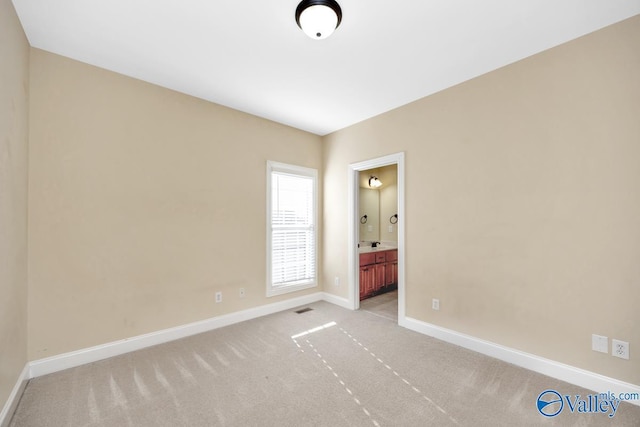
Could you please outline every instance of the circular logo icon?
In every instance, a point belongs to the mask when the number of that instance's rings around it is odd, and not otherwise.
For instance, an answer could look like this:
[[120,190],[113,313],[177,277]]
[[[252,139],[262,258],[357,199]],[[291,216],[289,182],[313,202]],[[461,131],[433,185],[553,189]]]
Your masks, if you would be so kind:
[[541,415],[548,417],[554,417],[560,413],[563,409],[564,404],[561,395],[557,391],[553,390],[545,390],[538,396],[537,401],[537,408]]

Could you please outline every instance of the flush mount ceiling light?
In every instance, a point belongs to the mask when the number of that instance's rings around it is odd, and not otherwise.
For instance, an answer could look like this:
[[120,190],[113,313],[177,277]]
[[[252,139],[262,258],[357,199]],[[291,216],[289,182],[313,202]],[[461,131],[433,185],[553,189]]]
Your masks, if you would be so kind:
[[329,37],[340,24],[342,16],[342,12],[338,3],[334,0],[302,0],[297,7],[295,16],[298,26],[310,37],[317,40]]
[[383,185],[382,184],[382,183],[377,176],[371,176],[369,180],[369,186],[372,188],[377,188]]

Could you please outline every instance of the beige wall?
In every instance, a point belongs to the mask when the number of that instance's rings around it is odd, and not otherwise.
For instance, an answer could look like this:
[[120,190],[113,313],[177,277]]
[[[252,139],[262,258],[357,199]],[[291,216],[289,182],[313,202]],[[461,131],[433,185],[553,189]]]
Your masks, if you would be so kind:
[[0,0],[0,267],[0,410],[1,410],[27,361],[27,185],[28,93],[29,46],[10,0]]
[[[315,292],[321,287],[273,298],[265,298],[266,160],[272,160],[321,169],[321,141],[320,137],[35,49],[31,53],[31,116],[29,192],[29,310],[29,359],[36,359]],[[223,291],[223,303],[214,304],[214,292]],[[246,288],[245,299],[239,299],[239,288]]]
[[[324,163],[325,277],[347,277],[347,164],[402,151],[406,153],[406,275],[407,316],[629,382],[640,385],[640,96],[640,16],[626,21],[325,137]],[[631,360],[624,360],[590,350],[592,332],[630,342]],[[328,291],[347,297],[346,280],[341,288],[327,287]],[[437,312],[430,309],[431,298],[440,298],[441,310]]]

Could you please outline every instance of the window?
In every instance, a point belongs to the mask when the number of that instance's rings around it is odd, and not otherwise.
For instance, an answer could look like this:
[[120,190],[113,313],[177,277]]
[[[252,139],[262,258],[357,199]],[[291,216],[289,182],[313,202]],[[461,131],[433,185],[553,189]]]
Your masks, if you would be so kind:
[[316,286],[317,232],[317,170],[268,161],[267,166],[267,297]]

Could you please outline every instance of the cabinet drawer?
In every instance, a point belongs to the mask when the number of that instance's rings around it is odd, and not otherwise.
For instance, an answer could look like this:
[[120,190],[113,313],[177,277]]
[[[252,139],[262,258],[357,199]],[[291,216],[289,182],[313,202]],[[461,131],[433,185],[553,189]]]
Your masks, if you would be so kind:
[[397,254],[397,250],[391,250],[386,252],[386,262],[397,261],[398,257]]
[[360,254],[360,267],[373,264],[377,263],[376,262],[376,254],[374,253],[363,253],[365,254]]
[[375,262],[378,263],[384,263],[386,260],[386,255],[385,257],[386,252],[378,252],[380,253],[375,253]]

